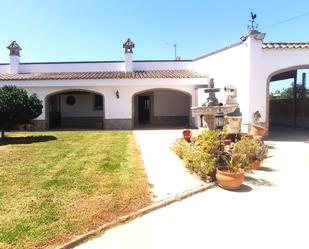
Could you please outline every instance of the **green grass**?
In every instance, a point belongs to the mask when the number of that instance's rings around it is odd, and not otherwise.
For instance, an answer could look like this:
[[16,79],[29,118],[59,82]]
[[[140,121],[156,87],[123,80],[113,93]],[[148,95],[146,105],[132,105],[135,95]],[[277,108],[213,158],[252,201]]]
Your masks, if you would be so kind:
[[127,131],[111,132],[55,132],[33,133],[10,133],[6,141],[0,143],[0,248],[52,248],[74,237],[113,219],[114,218],[145,206],[150,203],[150,194],[146,177],[141,163],[132,132]]

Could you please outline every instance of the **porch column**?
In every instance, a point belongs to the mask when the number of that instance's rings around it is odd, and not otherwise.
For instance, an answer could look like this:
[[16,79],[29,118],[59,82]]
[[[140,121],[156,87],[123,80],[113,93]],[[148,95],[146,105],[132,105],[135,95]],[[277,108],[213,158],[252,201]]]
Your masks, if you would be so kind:
[[293,112],[292,110],[293,116],[293,128],[296,128],[297,124],[297,119],[296,115],[297,117],[296,111],[297,113],[297,86],[296,88],[297,80],[297,72],[294,77],[293,86]]

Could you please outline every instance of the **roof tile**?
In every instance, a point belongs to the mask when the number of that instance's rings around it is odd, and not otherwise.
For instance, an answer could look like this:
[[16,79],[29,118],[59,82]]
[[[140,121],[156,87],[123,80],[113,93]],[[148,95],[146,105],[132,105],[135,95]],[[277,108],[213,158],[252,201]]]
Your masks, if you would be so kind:
[[98,72],[61,72],[39,73],[22,73],[18,74],[0,73],[0,81],[21,80],[66,80],[89,79],[141,79],[174,78],[207,78],[207,76],[198,73],[193,71],[187,70],[175,70],[177,71],[169,70],[159,70],[155,71],[142,71],[126,72],[120,71]]
[[279,42],[275,43],[264,43],[262,46],[263,49],[308,49],[309,47],[309,42],[304,42],[292,43],[282,42]]

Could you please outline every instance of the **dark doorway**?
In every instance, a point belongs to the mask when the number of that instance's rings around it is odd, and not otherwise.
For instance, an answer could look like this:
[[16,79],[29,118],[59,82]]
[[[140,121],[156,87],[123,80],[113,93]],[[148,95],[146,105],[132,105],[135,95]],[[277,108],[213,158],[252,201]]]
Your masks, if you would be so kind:
[[273,76],[270,81],[269,110],[269,118],[270,130],[277,129],[278,126],[289,126],[295,128],[309,128],[309,102],[308,87],[306,84],[306,77],[308,72],[309,74],[309,69],[296,69],[277,74]]
[[61,126],[61,106],[60,95],[53,95],[55,96],[51,96],[49,102],[50,100],[49,109],[49,127],[52,128],[57,128]]
[[150,122],[150,97],[148,96],[138,96],[138,123],[141,124],[149,124]]

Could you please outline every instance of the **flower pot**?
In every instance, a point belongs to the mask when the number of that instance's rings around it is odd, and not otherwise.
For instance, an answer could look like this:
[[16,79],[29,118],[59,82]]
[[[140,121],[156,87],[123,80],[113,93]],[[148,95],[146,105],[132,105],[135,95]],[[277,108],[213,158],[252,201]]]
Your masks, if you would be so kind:
[[224,141],[224,145],[230,145],[231,144],[231,140],[229,139],[224,139],[223,143]]
[[232,173],[227,170],[227,168],[223,167],[218,167],[216,173],[216,177],[218,185],[223,188],[229,190],[235,190],[240,189],[241,186],[244,180],[244,172],[245,171],[241,170],[238,172],[234,172]]
[[254,136],[259,136],[264,137],[267,131],[268,130],[264,127],[257,125],[252,124],[250,130],[250,134]]
[[259,160],[254,160],[252,163],[252,169],[254,170],[256,170],[260,169],[261,165],[261,161]]
[[183,138],[188,142],[192,141],[191,140],[192,133],[191,130],[185,130],[181,133],[183,133]]

